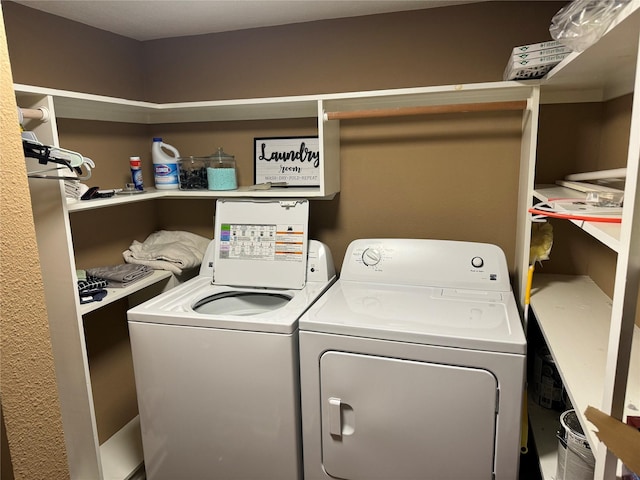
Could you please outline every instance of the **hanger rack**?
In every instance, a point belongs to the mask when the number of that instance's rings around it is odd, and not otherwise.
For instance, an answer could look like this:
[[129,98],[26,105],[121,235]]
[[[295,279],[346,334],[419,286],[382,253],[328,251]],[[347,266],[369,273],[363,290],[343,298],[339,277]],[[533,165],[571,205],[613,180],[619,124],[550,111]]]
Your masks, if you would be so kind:
[[43,107],[39,107],[35,109],[23,108],[18,107],[18,111],[19,121],[22,125],[24,119],[33,119],[40,120],[47,123],[50,119],[50,114],[47,108]]
[[511,101],[438,105],[376,109],[345,111],[325,112],[324,117],[325,121],[332,120],[355,119],[406,116],[417,115],[454,113],[484,112],[493,111],[522,111],[527,109],[527,100],[521,101]]

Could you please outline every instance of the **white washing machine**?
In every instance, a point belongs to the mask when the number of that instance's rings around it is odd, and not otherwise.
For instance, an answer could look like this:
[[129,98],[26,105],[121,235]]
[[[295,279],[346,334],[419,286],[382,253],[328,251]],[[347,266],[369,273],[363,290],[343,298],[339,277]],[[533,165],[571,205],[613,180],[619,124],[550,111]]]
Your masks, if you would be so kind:
[[307,241],[308,205],[307,200],[217,200],[215,232],[198,277],[129,310],[128,317],[139,408],[146,473],[149,480],[206,480],[211,479],[272,480],[300,479],[302,475],[298,342],[298,319],[335,280],[335,271],[330,251],[320,241]]
[[335,479],[360,480],[454,479],[477,480],[513,480],[518,477],[521,413],[524,386],[526,342],[510,283],[504,254],[498,247],[487,244],[431,240],[393,239],[361,239],[349,244],[338,281],[300,319],[300,357],[305,480]]

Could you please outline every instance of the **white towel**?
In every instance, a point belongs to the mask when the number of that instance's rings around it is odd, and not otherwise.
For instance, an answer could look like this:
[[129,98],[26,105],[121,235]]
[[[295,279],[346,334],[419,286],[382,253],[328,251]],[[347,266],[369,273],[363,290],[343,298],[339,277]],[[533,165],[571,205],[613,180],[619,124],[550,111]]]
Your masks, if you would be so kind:
[[145,265],[157,270],[168,270],[179,276],[185,269],[196,267],[200,265],[207,247],[211,240],[193,233],[182,231],[166,231],[162,230],[153,233],[142,243],[135,240],[123,254],[125,262],[129,263]]

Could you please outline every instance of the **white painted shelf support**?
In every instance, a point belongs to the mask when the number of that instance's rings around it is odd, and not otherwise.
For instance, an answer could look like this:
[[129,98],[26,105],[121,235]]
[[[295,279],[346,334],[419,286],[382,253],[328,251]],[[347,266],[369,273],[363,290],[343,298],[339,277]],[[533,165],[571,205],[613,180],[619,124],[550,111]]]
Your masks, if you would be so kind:
[[[611,321],[602,405],[601,411],[619,420],[624,421],[624,414],[633,338],[640,281],[640,209],[640,196],[638,191],[640,147],[640,95],[636,94],[633,98],[629,145],[627,163],[627,180],[625,184],[624,204],[620,236],[621,251],[618,253]],[[618,459],[601,443],[598,449],[595,476],[595,480],[615,478]],[[636,58],[635,92],[640,92],[640,54]],[[640,52],[640,33],[636,39]]]

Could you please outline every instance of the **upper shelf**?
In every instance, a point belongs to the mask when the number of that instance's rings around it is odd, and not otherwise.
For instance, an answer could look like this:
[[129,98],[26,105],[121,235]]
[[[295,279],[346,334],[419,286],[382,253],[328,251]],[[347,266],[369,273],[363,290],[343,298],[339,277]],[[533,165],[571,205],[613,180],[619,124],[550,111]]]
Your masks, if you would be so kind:
[[640,30],[640,0],[631,0],[627,6],[623,9],[602,38],[583,52],[574,52],[569,55],[547,75],[541,83],[541,103],[561,103],[573,101],[605,101],[633,92]]
[[161,104],[17,84],[13,87],[19,97],[52,96],[57,118],[64,118],[123,122],[147,124],[217,121],[320,117],[326,111],[341,111],[368,108],[393,108],[453,104],[499,102],[530,99],[535,82],[499,82],[372,91],[316,95],[176,103]]
[[537,86],[537,82],[526,82],[506,81],[497,82],[426,87],[371,91],[322,95],[323,105],[325,112],[346,112],[350,111],[404,108],[423,106],[450,105],[501,102],[527,100],[532,97],[533,87]]
[[148,124],[167,123],[316,117],[327,111],[345,111],[367,108],[400,108],[410,106],[492,102],[529,99],[534,86],[541,85],[541,103],[559,103],[609,100],[633,91],[640,30],[640,0],[631,0],[618,16],[600,40],[582,52],[572,52],[542,80],[508,81],[345,93],[245,99],[172,103],[161,104],[17,84],[13,86],[18,95],[53,96],[57,117],[64,118],[126,122]]
[[61,118],[123,122],[147,124],[216,121],[223,121],[314,117],[318,115],[318,96],[285,97],[176,103],[161,104],[90,94],[17,84],[13,87],[18,96],[52,96],[54,104],[56,117]]

